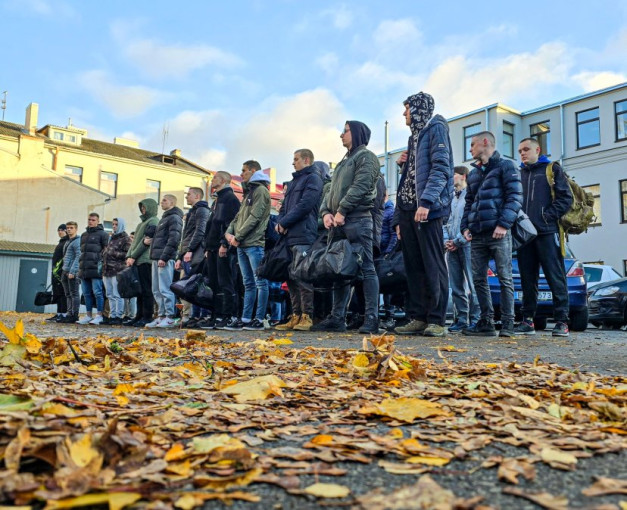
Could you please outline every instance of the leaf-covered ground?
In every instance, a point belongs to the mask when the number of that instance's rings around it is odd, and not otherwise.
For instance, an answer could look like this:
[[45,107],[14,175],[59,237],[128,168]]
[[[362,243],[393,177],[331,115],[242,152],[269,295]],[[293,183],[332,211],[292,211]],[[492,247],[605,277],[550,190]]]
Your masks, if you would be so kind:
[[[627,508],[627,379],[580,372],[545,363],[434,362],[404,354],[393,336],[369,338],[360,349],[294,348],[288,335],[234,343],[198,332],[181,332],[174,338],[153,337],[146,331],[119,337],[107,335],[81,338],[39,337],[13,315],[2,314],[0,320],[6,324],[0,356],[0,503],[47,509],[107,505],[111,508],[210,508],[221,502],[240,508],[313,508],[317,506],[375,509],[532,508]],[[562,478],[579,484],[567,490],[556,481]],[[596,479],[589,466],[607,466]]]

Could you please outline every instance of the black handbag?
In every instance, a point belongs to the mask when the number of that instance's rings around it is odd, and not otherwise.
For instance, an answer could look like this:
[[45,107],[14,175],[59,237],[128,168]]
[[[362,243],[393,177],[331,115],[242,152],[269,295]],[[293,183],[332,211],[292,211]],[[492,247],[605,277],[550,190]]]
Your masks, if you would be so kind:
[[209,278],[200,273],[198,273],[186,278],[170,284],[170,290],[179,298],[205,309],[213,309],[214,304],[213,299],[213,292],[209,284]]
[[407,279],[403,255],[400,241],[393,251],[384,255],[384,256],[375,260],[375,267],[379,282],[380,291],[384,293],[394,293],[407,288]]
[[141,295],[141,283],[140,283],[138,270],[135,264],[124,269],[119,273],[116,276],[118,287],[118,292],[121,298],[132,298]]
[[34,306],[44,306],[53,304],[57,301],[54,298],[52,291],[49,291],[50,287],[49,285],[44,291],[40,291],[36,293],[34,300]]
[[257,269],[257,273],[258,277],[272,281],[279,282],[283,282],[289,279],[289,267],[292,261],[292,253],[285,236],[280,236],[274,247],[270,250],[265,252],[263,259]]
[[512,250],[515,251],[533,240],[537,235],[537,230],[525,212],[524,213],[521,208],[518,213],[517,217],[511,228],[512,244]]

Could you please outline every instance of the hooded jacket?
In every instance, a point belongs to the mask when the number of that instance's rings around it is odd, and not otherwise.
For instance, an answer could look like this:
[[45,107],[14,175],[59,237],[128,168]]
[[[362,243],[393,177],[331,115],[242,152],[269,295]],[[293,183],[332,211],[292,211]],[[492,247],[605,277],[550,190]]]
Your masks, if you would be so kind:
[[473,235],[494,231],[497,225],[510,230],[522,205],[522,187],[520,174],[512,162],[502,158],[496,150],[485,166],[477,162],[472,164],[473,168],[467,179],[467,189],[464,213],[460,227],[462,233],[468,228]]
[[327,214],[334,214],[338,212],[344,216],[368,216],[372,214],[372,210],[377,192],[376,185],[380,172],[380,166],[379,161],[375,154],[366,148],[370,138],[370,129],[363,123],[356,121],[347,121],[351,130],[352,148],[334,170],[329,190],[322,203],[320,213],[323,218]]
[[230,224],[237,214],[240,208],[240,203],[233,190],[229,185],[216,192],[216,197],[211,208],[212,212],[206,234],[205,241],[205,249],[214,251],[218,250],[221,245],[228,248],[228,243],[224,236]]
[[287,230],[286,237],[288,246],[303,245],[311,245],[317,239],[318,221],[318,209],[323,186],[322,180],[316,167],[312,165],[292,173],[293,179],[289,184],[276,222]]
[[185,217],[185,223],[182,235],[181,250],[180,248],[179,259],[183,259],[184,255],[188,252],[196,253],[199,250],[204,250],[204,245],[205,235],[210,214],[209,207],[207,201],[201,200],[194,204]]
[[157,226],[155,232],[150,248],[150,259],[154,261],[162,260],[166,262],[171,260],[175,260],[177,256],[177,251],[182,237],[183,221],[184,212],[176,206],[163,212],[162,217]]
[[67,233],[64,237],[60,238],[58,243],[54,250],[52,261],[52,283],[55,284],[55,283],[60,284],[61,280],[65,245],[69,240]]
[[394,227],[394,212],[395,208],[394,203],[389,199],[384,205],[384,209],[382,223],[380,248],[382,253],[388,253],[394,250],[397,242],[397,236]]
[[559,232],[558,220],[568,211],[573,201],[573,197],[563,170],[557,161],[553,163],[554,185],[555,198],[552,197],[551,190],[546,174],[546,169],[550,161],[546,156],[542,155],[535,164],[530,165],[520,164],[523,193],[523,202],[522,209],[529,217],[540,235]]
[[102,278],[102,254],[104,249],[108,243],[109,237],[105,231],[103,225],[100,224],[95,227],[88,227],[85,232],[81,235],[80,242],[79,276],[82,279]]
[[114,277],[126,267],[126,256],[131,244],[131,238],[125,230],[125,221],[121,218],[117,218],[118,224],[117,232],[111,236],[108,244],[103,252],[103,276],[108,277]]
[[138,206],[141,212],[142,205],[146,208],[146,212],[140,215],[141,221],[136,227],[133,241],[127,254],[127,258],[131,258],[135,259],[135,265],[147,264],[151,263],[149,246],[143,243],[145,236],[153,237],[158,223],[157,213],[158,205],[154,199],[148,198],[139,202]]
[[244,248],[255,246],[259,246],[263,247],[265,244],[265,234],[269,218],[271,206],[269,189],[270,179],[262,170],[258,170],[251,177],[247,183],[242,183],[242,187],[244,191],[243,201],[237,214],[227,229],[227,233],[234,235],[236,240],[240,243],[239,247]]
[[459,197],[454,193],[451,204],[451,212],[446,223],[443,227],[443,238],[444,242],[449,241],[453,241],[454,245],[459,248],[467,244],[468,242],[461,232],[461,228],[460,227],[465,208],[466,201],[467,187],[460,190]]

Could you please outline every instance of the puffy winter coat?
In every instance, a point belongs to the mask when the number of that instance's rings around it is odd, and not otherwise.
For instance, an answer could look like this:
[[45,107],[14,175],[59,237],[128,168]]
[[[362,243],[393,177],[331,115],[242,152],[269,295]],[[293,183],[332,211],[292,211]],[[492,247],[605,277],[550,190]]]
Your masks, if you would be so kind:
[[149,246],[143,243],[145,236],[153,237],[158,223],[157,213],[158,207],[157,203],[154,199],[148,198],[139,202],[138,206],[141,212],[142,204],[145,208],[146,212],[140,215],[141,221],[136,227],[133,241],[127,253],[127,258],[133,258],[135,261],[135,265],[147,264],[151,263]]
[[60,239],[54,251],[52,259],[52,283],[60,283],[61,281],[64,252],[65,245],[69,241],[69,237],[66,235]]
[[62,271],[75,276],[78,276],[79,266],[79,262],[81,251],[81,247],[80,238],[77,236],[72,239],[68,239],[67,243],[64,245],[63,252],[64,255],[63,260],[63,264]]
[[80,246],[81,252],[79,262],[79,276],[81,279],[102,278],[102,254],[104,249],[108,243],[109,237],[105,231],[103,225],[100,224],[95,227],[88,227],[85,232],[81,235],[80,242]]
[[205,239],[205,249],[214,251],[218,250],[220,246],[229,247],[224,235],[228,227],[237,214],[240,208],[240,204],[239,200],[234,193],[232,187],[226,187],[216,192],[216,197],[212,205],[212,211]]
[[184,255],[188,252],[195,252],[200,249],[204,249],[204,243],[207,224],[209,220],[210,212],[207,201],[202,200],[195,203],[185,217],[185,223],[182,235],[181,250],[180,248],[179,259],[183,259]]
[[392,251],[396,245],[397,239],[396,233],[394,227],[394,218],[395,204],[389,199],[385,204],[382,222],[381,237],[381,253],[388,253]]
[[227,229],[227,233],[234,235],[236,240],[240,242],[240,247],[243,248],[254,246],[265,246],[265,235],[270,214],[270,196],[268,187],[270,180],[261,170],[254,172],[248,183],[243,183],[244,195],[240,209],[236,216]]
[[126,267],[126,255],[131,245],[131,239],[127,232],[124,231],[118,234],[114,234],[110,239],[108,244],[103,251],[103,276],[110,277],[116,276],[120,272]]
[[177,251],[182,237],[183,221],[183,211],[176,206],[163,213],[162,217],[157,226],[150,248],[150,259],[167,261],[176,259],[177,255]]

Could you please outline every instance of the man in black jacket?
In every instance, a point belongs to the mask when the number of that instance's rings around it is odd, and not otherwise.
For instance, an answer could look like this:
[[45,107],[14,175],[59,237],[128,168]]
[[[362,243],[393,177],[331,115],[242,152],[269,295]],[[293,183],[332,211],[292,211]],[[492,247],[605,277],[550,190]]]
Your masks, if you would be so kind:
[[[568,336],[569,297],[563,258],[560,243],[559,220],[569,209],[574,199],[562,168],[557,162],[551,163],[546,156],[540,155],[541,149],[537,139],[525,138],[520,143],[518,149],[521,159],[521,167],[523,194],[523,208],[536,228],[538,234],[536,238],[518,250],[517,255],[523,294],[522,314],[524,320],[515,328],[516,334],[535,335],[534,319],[538,298],[538,284],[540,265],[551,290],[556,324],[552,332],[552,336]],[[552,165],[554,183],[551,188],[547,175],[547,166]]]
[[214,292],[214,320],[202,326],[203,329],[224,329],[230,319],[237,319],[239,297],[237,291],[237,253],[236,248],[230,246],[224,235],[229,225],[240,209],[240,203],[230,185],[232,177],[228,172],[219,171],[214,175],[210,186],[215,197],[211,207],[211,214],[205,238],[206,273],[210,280],[210,285]]
[[[81,252],[79,264],[79,277],[81,281],[81,289],[84,296],[87,315],[78,321],[77,324],[86,324],[99,325],[103,322],[104,300],[102,273],[102,253],[109,240],[109,236],[104,230],[103,225],[99,223],[99,214],[93,211],[88,217],[88,227],[82,235],[80,240]],[[97,311],[96,317],[92,317],[92,310],[95,303]]]
[[52,259],[51,285],[52,285],[53,302],[57,303],[57,313],[45,320],[50,321],[57,321],[61,318],[66,316],[67,308],[67,303],[62,283],[62,270],[64,251],[64,247],[69,239],[67,233],[65,224],[61,224],[58,228],[59,241],[54,251]]

